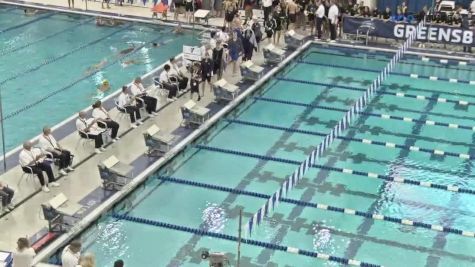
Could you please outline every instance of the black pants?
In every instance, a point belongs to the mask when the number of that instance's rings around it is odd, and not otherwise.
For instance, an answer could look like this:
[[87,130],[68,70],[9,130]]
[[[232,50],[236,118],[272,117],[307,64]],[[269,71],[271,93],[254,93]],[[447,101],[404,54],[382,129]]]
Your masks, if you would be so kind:
[[102,134],[93,135],[91,134],[87,134],[87,135],[80,133],[80,136],[83,138],[90,139],[94,139],[95,141],[95,148],[101,148],[103,145],[103,141]]
[[272,11],[272,6],[268,6],[270,7],[263,7],[264,17],[264,21],[267,22],[268,22],[269,17]]
[[125,109],[128,114],[129,114],[131,122],[134,123],[137,121],[135,120],[141,119],[140,111],[139,107],[135,106],[126,106]]
[[182,77],[180,76],[178,80],[179,82],[179,89],[182,90],[187,88],[188,84],[188,78],[186,77]]
[[4,188],[0,189],[0,196],[2,200],[2,206],[4,207],[9,205],[10,203],[11,205],[11,201],[14,195],[14,191],[11,189],[7,187],[2,187]]
[[150,114],[156,111],[157,103],[157,99],[153,97],[149,96],[142,96],[139,98],[143,99],[146,109],[146,111]]
[[177,96],[177,91],[178,89],[176,85],[175,84],[167,83],[163,83],[163,87],[167,90],[169,91],[168,96],[168,98],[172,98]]
[[51,153],[53,154],[53,158],[58,159],[59,159],[59,169],[63,169],[68,167],[72,164],[71,155],[70,151],[66,150],[62,150],[61,152],[57,150],[56,153]]
[[336,24],[334,24],[330,22],[330,34],[331,40],[336,40],[336,34],[337,36],[336,29]]
[[320,39],[322,38],[322,32],[323,18],[320,18],[316,17],[316,26],[317,38]]
[[[35,164],[37,165],[30,166],[31,170],[38,178],[42,187],[43,186],[45,185],[45,181],[43,173],[43,170],[47,174],[49,183],[50,182],[54,182],[55,180],[54,176],[53,171],[50,164],[43,162],[39,163]],[[22,167],[23,171],[27,172],[28,174],[30,171],[30,169],[25,167]]]
[[112,120],[100,120],[102,121],[98,121],[98,126],[102,128],[112,129],[111,130],[111,138],[116,138],[118,133],[119,125],[118,123]]

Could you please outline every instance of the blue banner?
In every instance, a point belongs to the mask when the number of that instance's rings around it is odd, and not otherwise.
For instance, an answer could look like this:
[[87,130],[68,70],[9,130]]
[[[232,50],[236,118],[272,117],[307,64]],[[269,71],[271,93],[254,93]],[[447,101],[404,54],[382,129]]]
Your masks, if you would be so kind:
[[[359,30],[365,33],[369,29],[369,35],[372,36],[393,39],[407,39],[411,33],[415,32],[417,24],[406,23],[402,22],[396,22],[374,18],[368,18],[345,16],[343,20],[343,32],[350,34],[357,34],[358,29]],[[444,43],[454,45],[475,46],[474,33],[473,29],[463,29],[458,27],[436,24],[427,24],[417,33],[416,40],[420,41],[440,43]]]

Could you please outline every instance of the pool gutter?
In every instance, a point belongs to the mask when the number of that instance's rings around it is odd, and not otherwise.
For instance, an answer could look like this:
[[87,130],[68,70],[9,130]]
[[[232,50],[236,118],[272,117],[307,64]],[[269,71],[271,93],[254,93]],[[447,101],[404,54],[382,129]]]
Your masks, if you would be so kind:
[[219,121],[219,119],[231,111],[251,94],[260,87],[295,58],[307,49],[313,43],[309,41],[292,53],[255,83],[213,116],[179,143],[163,156],[137,176],[120,191],[113,195],[100,205],[93,211],[76,224],[71,230],[54,241],[43,250],[38,253],[34,260],[33,264],[36,264],[50,257],[59,249],[67,244],[71,240],[85,230],[102,216],[102,214],[108,211],[116,204],[132,192],[152,174],[186,148],[189,144],[195,140]]

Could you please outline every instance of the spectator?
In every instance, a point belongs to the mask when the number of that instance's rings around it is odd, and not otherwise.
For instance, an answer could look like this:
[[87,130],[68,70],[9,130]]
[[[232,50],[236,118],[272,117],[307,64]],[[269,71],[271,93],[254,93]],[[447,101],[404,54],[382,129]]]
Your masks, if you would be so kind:
[[103,0],[101,4],[102,9],[104,9],[104,3],[106,3],[106,6],[109,10],[110,9],[110,5],[109,4],[110,0]]
[[201,100],[201,96],[199,90],[199,86],[201,74],[201,64],[197,62],[193,63],[191,71],[190,90],[190,96],[191,100],[193,98],[193,94],[195,93],[198,95],[198,99],[196,100],[200,101]]
[[208,83],[211,91],[211,78],[213,75],[213,61],[212,61],[208,52],[206,52],[204,57],[201,62],[201,75],[202,87],[202,91],[201,96],[204,96],[205,89],[206,83]]
[[4,213],[5,212],[9,212],[14,209],[14,205],[12,205],[12,200],[14,195],[14,191],[5,184],[1,182],[0,183],[0,197],[2,201],[2,205]]
[[238,37],[238,33],[234,32],[231,39],[228,43],[229,56],[229,60],[232,64],[232,72],[234,76],[237,74],[237,62],[243,49],[242,48],[242,42]]
[[171,80],[170,74],[171,68],[169,64],[166,64],[163,71],[162,72],[159,77],[159,80],[162,85],[164,89],[168,90],[168,92],[167,101],[172,102],[176,100],[177,93],[178,89],[178,85],[176,83],[172,83],[172,78]]
[[224,2],[224,10],[225,14],[224,23],[224,27],[231,28],[233,20],[237,13],[237,6],[230,0],[228,0]]
[[244,0],[245,19],[247,21],[252,19],[253,14],[254,0]]
[[74,0],[68,0],[68,7],[70,8],[74,8]]
[[386,7],[384,11],[380,14],[380,18],[387,20],[391,18],[391,9],[388,7]]
[[149,114],[152,117],[157,115],[156,111],[157,105],[158,100],[154,97],[149,96],[142,83],[142,81],[140,77],[136,77],[134,80],[133,84],[131,86],[131,93],[139,103],[146,106],[146,110]]
[[297,16],[298,8],[297,4],[292,0],[289,0],[287,3],[287,8],[288,22],[287,29],[290,30],[294,29],[296,21]]
[[51,153],[54,159],[58,159],[59,163],[58,163],[59,171],[62,175],[67,175],[67,171],[73,171],[75,170],[71,167],[72,161],[73,156],[70,151],[66,150],[59,144],[51,133],[51,129],[48,127],[43,127],[43,134],[39,138],[39,145],[41,149],[50,153]]
[[94,255],[88,253],[80,258],[78,267],[96,267],[95,260],[95,259]]
[[124,267],[124,261],[122,260],[116,260],[114,263],[114,267]]
[[19,238],[17,241],[17,247],[16,249],[13,253],[13,267],[32,267],[33,258],[35,257],[36,253],[32,247],[31,249],[29,242],[27,238]]
[[311,0],[307,7],[307,17],[310,27],[310,34],[312,35],[314,34],[315,24],[315,17],[317,9],[317,7],[316,0]]
[[339,11],[337,5],[335,4],[335,0],[331,0],[331,5],[329,10],[328,15],[330,30],[330,37],[331,41],[329,42],[335,42],[336,38],[337,31],[336,30],[337,28]]
[[224,49],[221,41],[218,41],[215,48],[214,48],[212,53],[213,65],[213,70],[214,74],[216,74],[218,80],[222,78],[223,71],[224,65]]
[[[20,152],[19,157],[20,164],[24,172],[30,173],[31,172],[37,176],[44,192],[49,192],[48,184],[54,187],[58,187],[60,185],[55,180],[51,164],[46,158],[46,154],[42,153],[40,149],[32,147],[32,143],[30,141],[26,141],[23,145],[23,150]],[[48,181],[45,181],[43,174],[43,172],[46,172],[48,177]]]
[[242,40],[242,44],[244,52],[243,61],[251,60],[252,59],[253,51],[258,49],[257,48],[257,44],[256,39],[254,33],[248,23],[246,26],[244,30]]
[[185,18],[189,24],[190,23],[191,23],[193,18],[193,14],[194,10],[193,3],[194,0],[185,0]]
[[322,1],[320,1],[317,3],[318,7],[316,13],[316,26],[317,36],[317,40],[321,40],[322,38],[322,29],[323,23],[325,16],[325,7]]
[[272,8],[273,4],[272,0],[263,0],[262,4],[263,8],[264,18],[264,22],[268,21],[272,12]]
[[259,45],[262,39],[262,32],[261,25],[256,18],[255,20],[254,18],[251,29],[253,30],[254,34],[256,39],[257,47],[259,47]]
[[96,121],[98,126],[104,129],[110,129],[111,133],[110,137],[112,138],[112,142],[117,142],[120,138],[116,135],[118,134],[119,124],[113,120],[111,118],[109,114],[106,110],[102,105],[102,102],[99,100],[92,105],[93,110],[92,113],[92,117],[97,120]]
[[307,9],[307,5],[309,4],[309,0],[295,0],[297,1],[296,3],[298,7],[297,12],[297,18],[296,16],[297,22],[297,28],[303,27],[304,32],[306,28],[306,23],[305,18],[306,20],[305,12]]
[[88,121],[86,118],[86,113],[82,111],[78,113],[78,118],[76,121],[76,127],[79,132],[80,137],[82,138],[91,139],[95,140],[95,153],[99,154],[100,153],[106,149],[103,146],[103,138],[102,134],[104,133],[104,130],[101,130],[99,126],[97,124],[97,120],[92,118],[91,117]]
[[140,109],[139,108],[136,101],[135,100],[131,95],[131,94],[128,90],[127,86],[123,86],[120,94],[117,99],[117,106],[124,109],[127,114],[128,112],[130,119],[132,128],[135,128],[143,123],[141,119]]
[[[466,12],[461,13],[461,28],[465,30],[470,30],[470,24],[469,22],[471,18],[471,14],[465,11]],[[471,53],[472,51],[472,47],[470,46],[463,46],[463,52],[466,52]]]
[[62,267],[76,267],[79,263],[81,246],[82,246],[81,242],[78,240],[73,240],[69,245],[65,247],[62,253],[61,257],[62,263]]

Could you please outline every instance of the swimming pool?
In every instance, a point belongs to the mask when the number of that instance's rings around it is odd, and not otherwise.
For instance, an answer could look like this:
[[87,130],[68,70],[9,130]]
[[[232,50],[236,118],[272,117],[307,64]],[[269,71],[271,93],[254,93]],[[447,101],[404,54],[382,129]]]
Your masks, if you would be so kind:
[[[475,95],[469,82],[473,76],[471,64],[448,64],[433,60],[427,61],[407,56],[384,84],[379,94],[355,123],[331,147],[297,186],[281,202],[272,215],[248,238],[263,242],[242,245],[242,266],[338,266],[335,262],[282,252],[278,247],[263,248],[259,245],[272,244],[295,247],[308,252],[316,252],[388,266],[473,266],[475,259],[471,252],[475,239],[468,237],[359,216],[315,207],[315,203],[467,230],[475,230],[473,194],[470,190],[454,193],[442,188],[429,188],[411,183],[388,182],[384,177],[398,177],[441,185],[452,185],[467,189],[475,189],[470,161],[463,155],[474,156],[473,107]],[[99,266],[109,266],[114,259],[122,258],[131,266],[204,266],[199,257],[202,250],[229,252],[228,256],[234,264],[239,210],[243,208],[244,222],[264,203],[266,194],[273,194],[282,182],[324,137],[376,76],[389,59],[389,54],[359,50],[315,46],[271,80],[254,96],[220,121],[218,125],[148,180],[146,184],[113,211],[118,214],[125,214],[130,217],[108,216],[82,236],[88,249],[96,254]],[[218,234],[212,237],[192,234],[190,228]],[[452,74],[446,77],[441,69],[448,69]],[[443,79],[458,79],[450,82]]]
[[[53,12],[41,12],[33,16],[25,16],[22,9],[0,4],[0,69],[0,86],[3,103],[5,138],[5,146],[8,150],[20,145],[22,141],[38,135],[44,125],[55,125],[91,104],[96,93],[96,89],[103,79],[107,79],[112,87],[105,95],[110,94],[124,84],[131,82],[134,77],[143,75],[165,62],[168,58],[181,52],[183,44],[198,44],[191,31],[178,35],[174,34],[171,27],[126,22],[117,27],[97,27],[93,17]],[[120,51],[131,47],[135,48],[127,54],[120,54]],[[153,42],[159,43],[159,47],[152,47]]]

